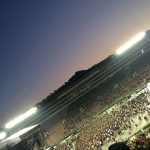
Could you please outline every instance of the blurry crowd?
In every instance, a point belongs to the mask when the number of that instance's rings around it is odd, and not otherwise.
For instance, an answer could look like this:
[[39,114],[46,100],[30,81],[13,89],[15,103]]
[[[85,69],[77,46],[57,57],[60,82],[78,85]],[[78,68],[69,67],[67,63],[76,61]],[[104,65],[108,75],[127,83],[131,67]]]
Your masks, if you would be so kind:
[[[145,122],[149,122],[150,114],[148,110],[147,110],[145,106],[149,105],[150,103],[148,99],[149,94],[143,93],[145,94],[141,94],[136,98],[130,101],[122,101],[102,114],[98,116],[91,120],[91,123],[87,125],[75,136],[70,139],[66,140],[65,142],[61,144],[56,147],[57,150],[86,150],[101,150],[104,144],[111,142],[112,143],[119,142],[121,139],[122,141],[121,136],[122,134],[126,134],[126,136],[130,136],[131,132],[135,126],[137,128],[140,123]],[[136,117],[139,121],[138,125],[132,118],[132,117]],[[147,115],[142,115],[145,114]]]
[[[66,120],[67,125],[67,129],[72,130],[70,129],[79,128],[81,127],[83,122],[84,122],[95,115],[95,114],[99,113],[109,106],[113,103],[125,96],[131,95],[133,91],[134,91],[143,86],[148,82],[150,82],[150,59],[146,58],[145,59],[146,55],[144,58],[139,59],[133,63],[126,65],[123,69],[103,83],[98,86],[87,93],[69,106],[67,115],[68,115],[65,120]],[[89,85],[92,86],[92,84]]]
[[149,129],[145,131],[139,135],[135,136],[130,140],[129,144],[128,144],[131,149],[134,150],[142,150],[140,149],[145,150],[149,150],[150,148],[150,127]]
[[[68,133],[74,131],[76,134],[67,140],[57,145],[56,150],[101,150],[103,146],[107,143],[113,143],[118,142],[118,136],[120,140],[124,140],[120,138],[122,134],[126,134],[129,136],[131,135],[133,128],[138,128],[138,125],[143,122],[148,122],[150,117],[150,113],[145,107],[150,104],[149,99],[149,93],[143,93],[136,97],[135,98],[133,93],[138,90],[149,82],[150,82],[150,62],[149,55],[143,55],[142,57],[135,61],[131,63],[124,66],[122,70],[118,71],[117,73],[101,84],[92,89],[69,106],[68,109],[67,115],[63,123],[65,128]],[[78,93],[77,93],[72,96],[76,97],[90,89],[94,85],[90,82]],[[137,117],[139,124],[134,121],[133,117]],[[134,97],[132,100],[128,100],[132,98],[130,97]]]

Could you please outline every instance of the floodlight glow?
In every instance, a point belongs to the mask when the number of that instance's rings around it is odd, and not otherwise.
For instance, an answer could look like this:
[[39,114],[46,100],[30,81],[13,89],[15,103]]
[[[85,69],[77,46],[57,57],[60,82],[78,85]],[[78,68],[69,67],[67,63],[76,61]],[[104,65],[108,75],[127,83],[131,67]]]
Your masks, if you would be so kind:
[[17,132],[9,137],[8,140],[17,138],[18,137],[32,129],[36,127],[37,126],[39,125],[37,124],[38,125],[34,125],[30,127],[25,128]]
[[0,140],[2,140],[6,137],[6,133],[5,132],[1,132],[0,135]]
[[123,53],[123,52],[127,50],[134,45],[139,41],[143,39],[145,35],[145,32],[142,32],[140,33],[133,38],[128,42],[122,46],[118,49],[116,50],[116,54],[119,55]]
[[30,109],[30,111],[32,114],[36,112],[37,108],[35,107],[34,107]]
[[25,113],[21,115],[13,120],[9,122],[5,125],[5,128],[11,128],[18,124],[27,118],[34,114],[37,110],[37,109],[38,108],[34,107],[32,108]]

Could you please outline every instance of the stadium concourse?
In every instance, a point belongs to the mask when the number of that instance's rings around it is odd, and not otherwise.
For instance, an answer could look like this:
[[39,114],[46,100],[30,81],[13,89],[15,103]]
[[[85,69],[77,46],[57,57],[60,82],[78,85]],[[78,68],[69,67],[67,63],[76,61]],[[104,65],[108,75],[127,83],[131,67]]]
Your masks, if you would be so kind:
[[[133,44],[125,45],[117,52],[101,62],[88,69],[88,70],[79,72],[68,81],[65,85],[61,87],[45,99],[36,105],[38,109],[36,115],[21,123],[10,130],[15,131],[30,125],[39,124],[44,127],[46,125],[50,136],[46,140],[48,145],[55,145],[55,150],[69,150],[73,149],[78,150],[84,150],[88,149],[93,150],[108,149],[109,145],[115,142],[125,140],[148,123],[149,117],[149,113],[146,107],[150,104],[149,99],[149,93],[144,91],[143,92],[150,80],[150,31],[140,33],[134,40],[132,39]],[[52,119],[58,121],[55,123],[45,122]],[[122,53],[123,48],[126,52]],[[139,40],[139,36],[140,35],[140,42]]]

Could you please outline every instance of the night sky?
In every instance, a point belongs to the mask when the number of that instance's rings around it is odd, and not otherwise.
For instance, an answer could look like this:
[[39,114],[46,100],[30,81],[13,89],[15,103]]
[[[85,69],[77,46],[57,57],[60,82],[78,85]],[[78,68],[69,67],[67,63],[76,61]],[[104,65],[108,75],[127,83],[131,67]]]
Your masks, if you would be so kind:
[[115,50],[139,32],[150,29],[150,0],[24,0],[0,0],[0,126],[2,126],[10,120],[22,113],[36,103],[47,97],[51,93],[66,82],[77,71],[87,69],[115,52]]

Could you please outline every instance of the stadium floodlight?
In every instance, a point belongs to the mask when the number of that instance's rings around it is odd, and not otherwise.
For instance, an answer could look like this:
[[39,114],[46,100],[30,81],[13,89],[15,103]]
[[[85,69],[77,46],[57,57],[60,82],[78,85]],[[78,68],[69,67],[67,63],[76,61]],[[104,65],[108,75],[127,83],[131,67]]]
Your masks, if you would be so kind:
[[142,32],[140,33],[130,40],[130,41],[126,43],[118,49],[116,50],[116,54],[119,55],[120,55],[124,52],[130,48],[138,42],[143,39],[146,33],[144,32]]
[[0,132],[0,140],[3,140],[6,136],[7,135],[6,132]]
[[13,127],[21,122],[35,113],[36,113],[37,109],[38,108],[34,107],[32,108],[25,113],[14,119],[6,124],[5,127],[6,128],[8,129]]

